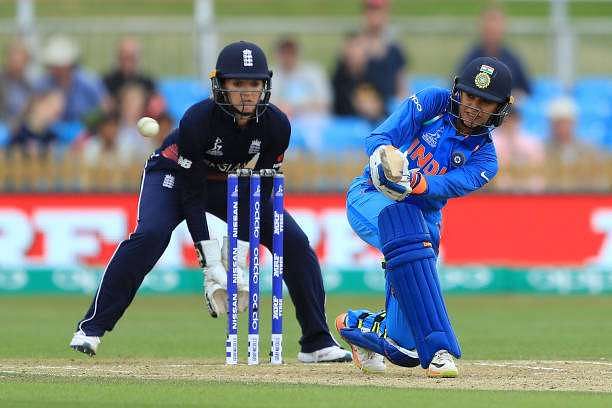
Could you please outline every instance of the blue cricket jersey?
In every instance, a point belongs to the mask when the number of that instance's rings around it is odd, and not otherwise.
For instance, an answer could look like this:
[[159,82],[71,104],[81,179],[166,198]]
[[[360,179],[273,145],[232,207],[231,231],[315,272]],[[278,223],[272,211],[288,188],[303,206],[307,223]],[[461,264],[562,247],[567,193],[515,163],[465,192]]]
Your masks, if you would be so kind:
[[[441,210],[449,198],[463,196],[482,187],[496,175],[498,167],[495,149],[489,131],[483,134],[466,137],[458,132],[451,121],[455,119],[446,111],[449,105],[450,90],[430,86],[406,99],[396,111],[392,114],[366,138],[366,152],[369,157],[376,148],[382,145],[392,145],[407,154],[411,169],[418,168],[427,180],[427,190],[421,195],[409,195],[404,201],[419,206],[427,220],[438,224],[441,219]],[[371,184],[369,166],[366,166],[362,175],[352,183],[367,183]]]

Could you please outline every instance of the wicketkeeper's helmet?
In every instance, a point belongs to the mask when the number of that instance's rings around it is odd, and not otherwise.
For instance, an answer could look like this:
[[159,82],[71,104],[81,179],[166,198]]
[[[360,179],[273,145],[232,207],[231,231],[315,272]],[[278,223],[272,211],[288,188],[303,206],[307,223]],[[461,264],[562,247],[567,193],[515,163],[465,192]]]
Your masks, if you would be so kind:
[[239,116],[246,117],[243,113],[238,111],[231,105],[228,93],[233,91],[223,88],[223,80],[232,78],[243,79],[254,79],[263,80],[264,84],[262,93],[260,98],[256,105],[255,113],[246,116],[258,118],[267,108],[270,100],[272,71],[269,70],[266,57],[262,49],[254,43],[243,41],[239,41],[230,44],[224,47],[218,56],[215,69],[210,73],[211,84],[214,101],[227,113],[234,117]]

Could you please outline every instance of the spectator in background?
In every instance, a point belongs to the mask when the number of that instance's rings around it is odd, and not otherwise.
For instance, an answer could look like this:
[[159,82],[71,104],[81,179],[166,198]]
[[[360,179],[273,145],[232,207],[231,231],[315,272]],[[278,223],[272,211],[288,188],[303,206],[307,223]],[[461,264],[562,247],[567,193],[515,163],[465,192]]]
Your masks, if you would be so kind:
[[166,137],[174,128],[174,122],[171,116],[167,112],[163,112],[155,118],[159,125],[159,130],[158,134],[154,137],[149,138],[152,149],[150,150],[154,150],[160,147]]
[[353,96],[353,105],[355,106],[359,116],[369,121],[373,125],[377,125],[384,117],[386,111],[384,102],[380,96],[380,95],[375,87],[368,83],[360,84],[356,87]]
[[508,189],[540,191],[544,188],[545,181],[540,170],[545,164],[544,146],[538,139],[524,131],[521,126],[521,117],[519,109],[513,109],[499,128],[494,131],[493,138],[497,153],[499,166],[501,170],[495,180],[495,186],[500,189]]
[[118,96],[119,122],[119,128],[118,132],[119,144],[124,154],[131,156],[135,160],[143,160],[151,153],[153,149],[148,140],[140,135],[136,125],[138,120],[144,115],[146,109],[147,95],[147,90],[140,85],[133,82],[122,87]]
[[580,140],[576,133],[577,106],[570,97],[561,97],[552,101],[548,110],[548,117],[550,121],[550,132],[546,147],[547,167],[553,170],[548,179],[548,186],[555,190],[573,190],[609,188],[603,155],[592,146]]
[[12,136],[9,142],[9,149],[19,149],[28,157],[41,156],[47,153],[58,138],[51,128],[54,123],[58,121],[64,109],[64,97],[62,91],[55,89],[36,94],[31,98],[21,121]]
[[152,77],[148,76],[140,70],[141,48],[140,42],[135,38],[131,37],[127,37],[120,40],[117,49],[117,59],[115,68],[104,76],[104,83],[107,89],[114,101],[118,100],[120,91],[125,85],[130,84],[140,85],[146,92],[147,100],[156,93],[156,84]]
[[3,69],[0,75],[0,120],[7,122],[9,127],[14,128],[24,112],[32,92],[32,83],[28,77],[27,72],[27,68],[30,61],[30,55],[28,49],[22,40],[16,39],[11,42],[5,51]]
[[332,77],[333,101],[333,114],[340,116],[359,116],[371,121],[377,121],[385,116],[385,107],[383,98],[376,88],[367,78],[367,55],[365,47],[365,37],[359,33],[349,33],[346,38],[344,43],[341,57],[338,61]]
[[111,112],[103,115],[99,118],[97,123],[93,126],[92,135],[85,139],[79,147],[85,164],[89,166],[96,167],[101,166],[109,169],[127,164],[131,158],[120,147],[118,141],[119,119],[118,113]]
[[371,83],[382,99],[385,107],[389,107],[394,102],[402,100],[406,95],[407,90],[406,77],[407,60],[400,46],[392,40],[389,31],[389,0],[363,0],[363,11],[364,23],[362,31],[367,60],[366,69],[367,82]]
[[277,45],[276,52],[277,66],[273,69],[274,91],[272,98],[273,103],[290,116],[298,116],[306,114],[327,114],[329,109],[330,95],[329,86],[323,69],[319,66],[312,63],[305,63],[300,60],[300,51],[299,46],[295,39],[286,37],[280,40]]
[[548,117],[550,121],[550,132],[546,147],[546,153],[548,161],[552,160],[562,165],[573,165],[582,162],[587,162],[600,159],[598,152],[594,147],[586,143],[582,142],[576,134],[576,127],[577,107],[573,99],[566,97],[560,97],[551,102],[548,109]]
[[512,164],[517,165],[541,165],[544,161],[544,146],[536,137],[524,131],[521,126],[521,115],[519,109],[514,109],[506,118],[503,123],[494,133],[494,141],[500,165],[505,166]]
[[500,6],[494,5],[487,8],[481,13],[480,30],[480,37],[479,42],[474,45],[464,57],[459,67],[457,72],[461,72],[467,63],[475,58],[483,56],[495,57],[507,65],[511,72],[513,80],[513,94],[518,100],[522,94],[531,94],[531,87],[529,77],[520,58],[504,43],[504,39],[506,26],[506,17],[503,10]]
[[81,186],[91,189],[114,190],[126,187],[126,176],[132,167],[133,159],[130,150],[122,148],[119,137],[119,116],[115,111],[97,116],[97,122],[91,125],[91,132],[88,136],[76,149],[80,154],[82,166],[79,175]]
[[134,162],[134,158],[133,151],[122,142],[120,134],[120,117],[118,113],[112,111],[101,116],[93,127],[91,135],[79,146],[84,164],[89,167],[101,170],[109,171],[113,174],[122,174],[120,169],[124,169]]
[[56,36],[50,39],[42,53],[42,60],[48,72],[43,78],[37,88],[43,90],[58,88],[63,92],[65,100],[65,108],[60,118],[64,121],[86,121],[101,110],[108,109],[107,95],[102,83],[97,76],[85,72],[79,65],[80,50],[74,41],[66,37]]

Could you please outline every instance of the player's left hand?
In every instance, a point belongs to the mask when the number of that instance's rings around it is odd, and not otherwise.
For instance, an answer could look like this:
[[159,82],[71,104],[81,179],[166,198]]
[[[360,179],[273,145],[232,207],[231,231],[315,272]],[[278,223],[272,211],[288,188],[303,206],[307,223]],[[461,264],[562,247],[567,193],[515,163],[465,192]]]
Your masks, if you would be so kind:
[[210,315],[215,318],[220,314],[227,313],[228,302],[227,291],[227,273],[221,261],[221,252],[218,241],[215,239],[200,241],[195,244],[196,253],[203,269],[204,277],[204,299],[209,311]]
[[423,194],[427,189],[426,180],[419,171],[419,169],[409,169],[409,162],[403,153],[398,149],[392,146],[386,145],[377,148],[370,157],[370,162],[369,162],[371,179],[376,189],[395,201],[402,201],[410,194]]
[[409,171],[409,163],[405,155],[398,149],[393,146],[387,145],[379,149],[380,158],[380,162],[386,178],[394,182],[400,182]]
[[411,193],[412,189],[410,183],[410,172],[408,169],[408,162],[399,150],[392,146],[380,146],[372,154],[369,161],[371,178],[375,188],[390,198],[396,201],[400,201],[404,199]]

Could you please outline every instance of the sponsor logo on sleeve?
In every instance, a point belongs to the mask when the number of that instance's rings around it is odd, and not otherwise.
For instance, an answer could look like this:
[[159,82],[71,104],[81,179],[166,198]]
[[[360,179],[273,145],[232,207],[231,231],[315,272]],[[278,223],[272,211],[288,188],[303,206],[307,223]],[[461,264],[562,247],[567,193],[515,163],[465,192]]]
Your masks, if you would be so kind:
[[182,156],[179,156],[177,161],[178,165],[186,169],[189,169],[192,165],[192,161],[187,159]]
[[422,106],[416,94],[414,94],[408,98],[415,104],[417,111],[422,112]]

